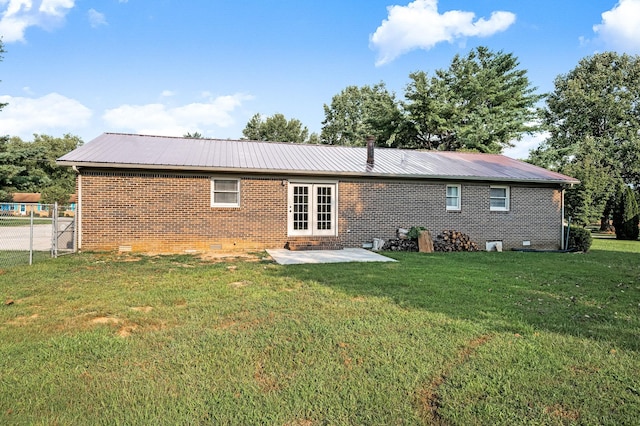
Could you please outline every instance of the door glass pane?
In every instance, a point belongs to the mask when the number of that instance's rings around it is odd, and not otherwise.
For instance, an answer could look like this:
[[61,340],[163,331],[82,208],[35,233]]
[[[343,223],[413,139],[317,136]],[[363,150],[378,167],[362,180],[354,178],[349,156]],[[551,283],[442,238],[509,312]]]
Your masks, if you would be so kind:
[[317,207],[316,220],[317,222],[316,229],[321,230],[332,230],[332,187],[317,187]]
[[308,201],[309,195],[309,188],[306,186],[294,186],[293,191],[293,230],[305,230],[309,229],[309,205]]

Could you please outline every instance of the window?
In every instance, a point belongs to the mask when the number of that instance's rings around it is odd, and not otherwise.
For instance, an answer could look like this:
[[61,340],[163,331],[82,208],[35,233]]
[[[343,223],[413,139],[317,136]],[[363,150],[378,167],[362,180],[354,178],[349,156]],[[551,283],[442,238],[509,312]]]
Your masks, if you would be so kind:
[[230,179],[212,178],[211,183],[211,207],[239,207],[240,203],[240,179]]
[[330,183],[289,183],[289,222],[288,229],[289,235],[328,236],[332,236],[336,235],[336,214],[337,210],[336,205],[337,196],[336,191],[336,184]]
[[509,186],[490,186],[490,211],[509,211]]
[[457,211],[461,209],[461,185],[446,185],[446,210],[453,211]]

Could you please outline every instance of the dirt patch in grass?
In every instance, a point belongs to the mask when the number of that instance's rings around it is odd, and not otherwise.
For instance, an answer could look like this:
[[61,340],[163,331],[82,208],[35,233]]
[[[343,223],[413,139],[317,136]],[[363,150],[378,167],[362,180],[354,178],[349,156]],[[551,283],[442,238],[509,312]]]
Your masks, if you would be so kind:
[[26,325],[32,321],[37,319],[39,318],[39,314],[34,314],[30,316],[19,316],[12,320],[7,322],[7,324],[15,326],[22,326]]
[[153,307],[149,306],[141,306],[139,307],[131,307],[130,309],[134,311],[146,313],[148,313],[153,310]]
[[254,378],[262,391],[266,393],[275,392],[280,391],[280,386],[276,378],[269,374],[265,372],[265,367],[263,362],[260,361],[256,364],[256,368],[254,374]]
[[109,317],[97,317],[92,319],[89,321],[93,324],[117,324],[121,322],[121,320],[117,318]]
[[117,333],[120,337],[126,338],[130,336],[134,332],[138,329],[138,325],[128,325],[120,328]]
[[231,317],[223,318],[219,324],[215,328],[219,330],[229,330],[234,332],[238,332],[256,328],[264,324],[268,324],[272,323],[276,315],[271,311],[268,316],[258,317],[252,317],[251,312],[243,311]]
[[297,419],[299,420],[294,420],[290,422],[285,423],[284,426],[312,426],[318,423],[315,422],[315,421],[307,419]]
[[271,260],[270,256],[264,252],[264,254],[258,253],[247,253],[230,252],[226,253],[204,253],[198,257],[204,261],[216,263],[221,262],[229,262],[240,261],[257,262],[265,260]]
[[471,355],[481,346],[493,339],[494,335],[486,334],[470,341],[465,345],[461,349],[454,360],[443,366],[442,371],[433,378],[429,385],[419,390],[418,394],[419,398],[420,409],[427,424],[442,425],[446,423],[442,418],[439,412],[441,406],[441,402],[439,392],[440,387],[445,384],[447,379],[455,369],[467,362]]
[[578,410],[574,410],[568,409],[559,404],[555,404],[549,407],[545,407],[545,413],[557,419],[560,419],[563,424],[566,421],[577,422],[580,418],[580,413]]
[[251,284],[251,282],[249,281],[238,281],[228,284],[233,288],[240,288],[245,287]]

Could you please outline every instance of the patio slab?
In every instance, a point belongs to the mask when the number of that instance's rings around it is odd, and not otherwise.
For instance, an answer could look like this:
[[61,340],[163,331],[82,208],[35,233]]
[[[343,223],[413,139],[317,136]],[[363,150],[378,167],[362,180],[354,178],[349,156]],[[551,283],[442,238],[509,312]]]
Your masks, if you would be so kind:
[[292,251],[285,249],[269,249],[265,251],[279,264],[284,265],[318,263],[333,263],[356,262],[397,262],[395,260],[367,250],[359,248],[347,248],[340,250],[320,250]]

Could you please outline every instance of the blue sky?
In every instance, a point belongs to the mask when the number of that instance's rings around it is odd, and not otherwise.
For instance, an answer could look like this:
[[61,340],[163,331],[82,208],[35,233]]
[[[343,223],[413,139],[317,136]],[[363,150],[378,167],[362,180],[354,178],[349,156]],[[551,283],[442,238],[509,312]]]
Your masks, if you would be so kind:
[[[447,67],[455,54],[466,54],[471,48],[482,45],[514,54],[540,92],[552,91],[554,78],[571,70],[585,56],[608,50],[633,54],[640,54],[640,0],[415,0],[311,1],[217,0],[0,0],[0,31],[6,52],[0,66],[0,102],[10,103],[0,113],[0,132],[30,140],[34,132],[59,136],[70,132],[88,141],[104,132],[127,132],[178,136],[196,131],[213,138],[242,138],[242,129],[253,114],[271,115],[277,113],[300,120],[313,132],[319,132],[324,115],[323,105],[348,85],[375,84],[382,81],[402,99],[409,73],[419,70],[428,72]],[[541,135],[523,140],[506,154],[521,158],[545,136]]]

